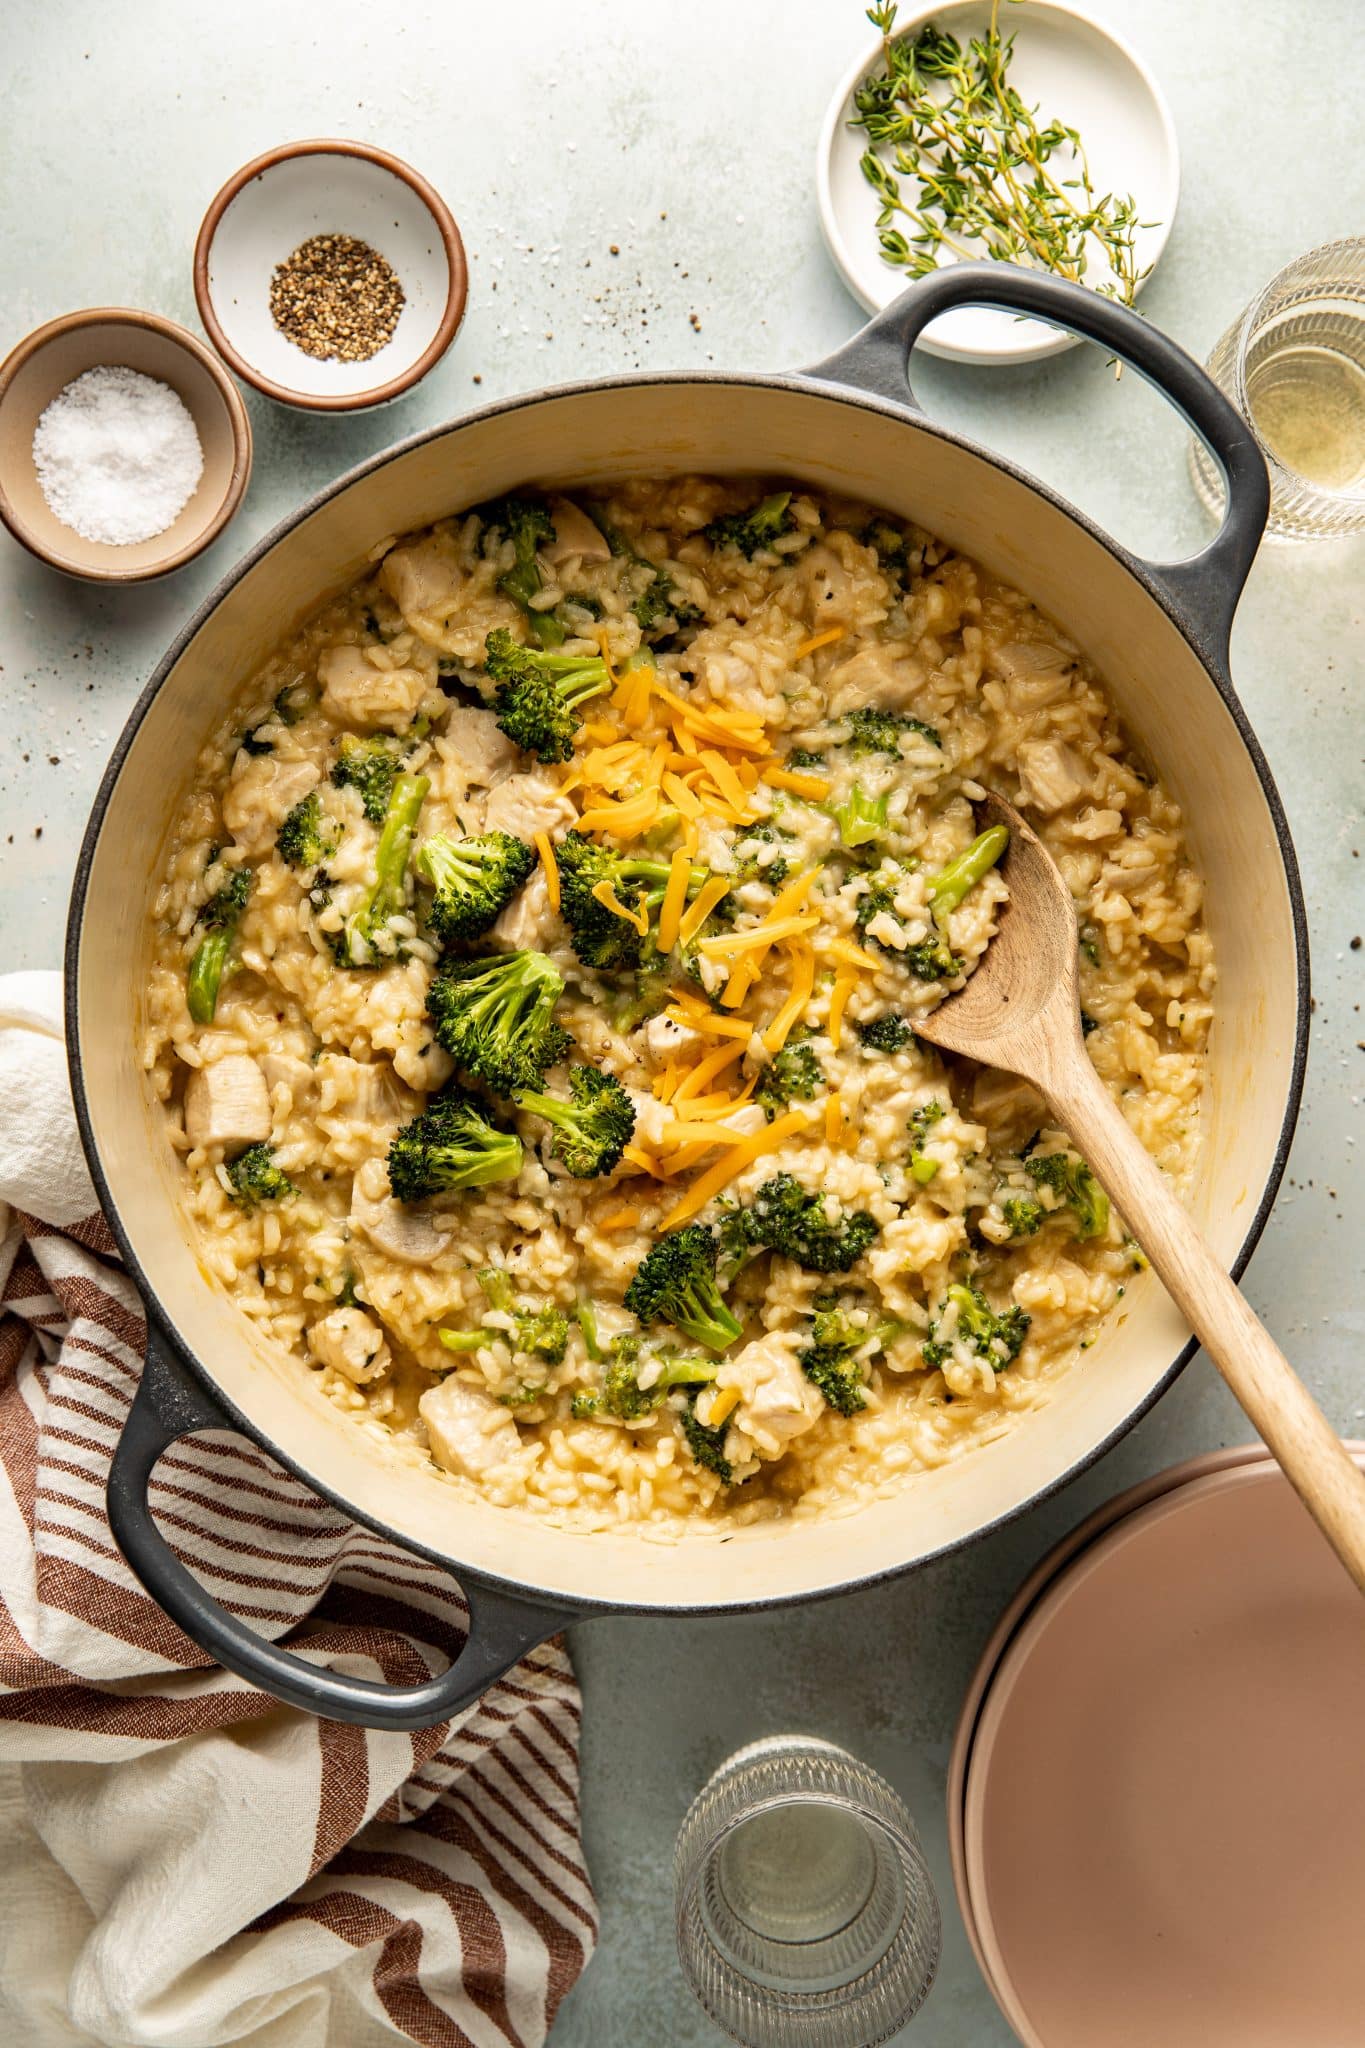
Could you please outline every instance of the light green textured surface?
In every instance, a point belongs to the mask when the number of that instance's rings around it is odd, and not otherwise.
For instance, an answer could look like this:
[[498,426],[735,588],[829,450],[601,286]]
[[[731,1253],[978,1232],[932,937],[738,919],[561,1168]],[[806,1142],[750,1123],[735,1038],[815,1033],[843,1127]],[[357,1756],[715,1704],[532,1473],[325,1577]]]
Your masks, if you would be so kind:
[[[16,748],[0,760],[0,957],[6,966],[55,964],[77,839],[104,761],[140,684],[188,612],[241,552],[304,495],[396,438],[483,400],[565,378],[647,366],[788,367],[823,356],[860,320],[825,258],[812,203],[812,145],[829,90],[867,34],[856,0],[578,0],[578,5],[407,5],[120,0],[115,7],[11,0],[0,114],[0,350],[41,320],[85,303],[151,306],[195,325],[188,259],[202,209],[233,167],[281,139],[331,132],[374,140],[415,162],[449,198],[471,254],[471,310],[453,352],[413,398],[375,416],[333,422],[292,415],[251,397],[257,468],[244,512],[210,557],[161,587],[107,594],[52,577],[0,534],[0,683]],[[994,1617],[1030,1563],[1089,1507],[1148,1470],[1250,1433],[1202,1359],[1119,1449],[1055,1500],[966,1554],[874,1594],[755,1619],[602,1622],[580,1631],[587,1843],[603,1909],[603,1947],[554,2028],[554,2048],[715,2041],[681,1984],[672,1954],[669,1860],[675,1827],[699,1782],[731,1747],[779,1727],[816,1731],[845,1743],[896,1782],[919,1819],[946,1904],[941,1980],[909,2037],[925,2048],[995,2048],[1011,2038],[975,1972],[952,1903],[942,1820],[943,1776],[958,1699]],[[1248,1291],[1341,1428],[1363,1433],[1358,1147],[1361,1053],[1361,878],[1362,545],[1262,553],[1234,634],[1233,669],[1288,806],[1308,893],[1318,994],[1306,1109],[1277,1216],[1249,1272]],[[1185,161],[1181,215],[1144,311],[1201,357],[1266,277],[1305,246],[1365,227],[1365,170],[1348,64],[1360,30],[1356,0],[1316,0],[1302,68],[1303,12],[1288,0],[1105,0],[1092,11],[1125,31],[1154,66],[1172,100]],[[1157,555],[1189,551],[1204,529],[1186,482],[1181,427],[1134,377],[1115,383],[1088,349],[1033,368],[973,371],[925,361],[916,378],[928,409],[1025,463],[1134,545]]]

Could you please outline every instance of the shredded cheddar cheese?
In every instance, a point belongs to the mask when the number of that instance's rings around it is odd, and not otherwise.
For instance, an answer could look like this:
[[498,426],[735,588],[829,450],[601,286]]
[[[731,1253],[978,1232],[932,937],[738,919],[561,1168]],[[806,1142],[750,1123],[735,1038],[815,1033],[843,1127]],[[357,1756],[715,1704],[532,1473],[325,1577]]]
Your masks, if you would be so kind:
[[809,1118],[799,1111],[790,1111],[779,1117],[764,1130],[757,1132],[731,1148],[724,1158],[698,1176],[663,1221],[662,1229],[671,1229],[699,1213],[715,1194],[764,1153],[778,1149],[787,1139],[808,1126]]
[[639,1222],[642,1212],[636,1205],[625,1205],[606,1214],[598,1220],[598,1229],[604,1233],[610,1233],[630,1228]]
[[737,933],[722,933],[698,942],[698,950],[709,958],[724,958],[756,948],[765,948],[785,939],[801,936],[815,928],[819,920],[814,914],[803,913],[783,918],[772,924],[765,923]]
[[558,913],[560,906],[560,881],[558,869],[548,834],[542,831],[532,836],[545,880],[547,896],[552,912]]
[[787,791],[814,801],[822,800],[829,796],[832,785],[827,778],[807,772],[786,770],[770,767],[763,770],[763,779],[769,786]]
[[730,891],[730,882],[723,877],[713,875],[702,887],[697,896],[680,920],[679,937],[683,944],[690,944],[711,913]]
[[827,1142],[833,1144],[839,1140],[843,1126],[842,1104],[838,1093],[834,1092],[826,1099],[824,1133]]
[[815,971],[815,957],[812,945],[806,944],[795,950],[792,991],[763,1034],[763,1043],[769,1053],[774,1054],[782,1048],[790,1032],[802,1015],[813,991]]
[[791,652],[790,660],[794,662],[802,659],[822,647],[833,643],[845,637],[849,629],[845,626],[836,626],[823,631],[802,642]]
[[831,992],[827,1030],[831,1044],[836,1052],[840,1049],[842,1037],[842,1021],[847,1002],[855,984],[852,976],[846,974],[837,978]]
[[648,918],[643,909],[636,911],[621,903],[617,897],[610,881],[604,879],[594,884],[590,892],[592,897],[615,915],[633,926],[643,938],[648,932]]
[[660,952],[671,953],[678,940],[679,928],[685,903],[691,865],[686,849],[681,847],[672,855],[668,881],[659,914],[658,943]]

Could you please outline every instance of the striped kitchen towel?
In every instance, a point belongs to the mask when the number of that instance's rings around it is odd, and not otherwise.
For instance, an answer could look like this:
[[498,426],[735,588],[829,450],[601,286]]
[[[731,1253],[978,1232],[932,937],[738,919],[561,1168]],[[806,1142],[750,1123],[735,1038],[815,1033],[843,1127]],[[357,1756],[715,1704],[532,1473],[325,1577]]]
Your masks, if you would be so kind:
[[[108,1460],[139,1379],[144,1325],[76,1144],[61,1038],[58,976],[0,977],[0,1767],[20,1765],[24,1838],[45,1869],[29,1875],[7,1855],[0,1927],[0,2039],[33,2048],[115,2043],[174,2048],[332,2048],[341,2041],[402,2038],[437,2048],[534,2048],[593,1951],[597,1913],[582,1849],[578,1795],[579,1695],[566,1650],[550,1643],[531,1653],[464,1718],[413,1734],[376,1734],[290,1711],[212,1664],[146,1596],[113,1545],[103,1502]],[[151,1498],[162,1529],[218,1598],[278,1638],[306,1622],[309,1654],[406,1683],[439,1669],[463,1642],[467,1610],[449,1578],[345,1519],[247,1441],[219,1432],[182,1440],[162,1458]],[[25,1903],[61,1894],[64,1911],[38,1919]]]

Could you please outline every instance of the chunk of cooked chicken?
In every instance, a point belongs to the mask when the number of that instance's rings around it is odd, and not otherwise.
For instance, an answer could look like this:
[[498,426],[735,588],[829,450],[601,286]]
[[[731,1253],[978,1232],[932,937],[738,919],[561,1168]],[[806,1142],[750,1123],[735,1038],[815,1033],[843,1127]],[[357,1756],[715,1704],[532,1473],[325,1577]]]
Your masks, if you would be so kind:
[[386,555],[378,578],[406,618],[419,614],[429,616],[448,609],[457,594],[462,578],[453,544],[444,536],[434,535],[418,543],[394,548]]
[[866,706],[895,711],[910,710],[925,680],[923,664],[894,642],[868,644],[832,671],[829,680],[829,715],[834,718],[855,707]]
[[357,1306],[338,1307],[310,1327],[307,1340],[313,1355],[322,1366],[332,1368],[357,1385],[375,1381],[388,1372],[392,1361],[383,1332],[374,1319]]
[[525,886],[499,916],[488,935],[495,944],[513,951],[527,949],[536,950],[552,955],[568,943],[567,930],[559,916],[550,906],[548,890],[543,871],[538,867]]
[[645,1023],[635,1037],[646,1063],[657,1068],[665,1066],[670,1058],[688,1057],[698,1053],[703,1043],[702,1035],[692,1028],[662,1014],[656,1014]]
[[268,1052],[260,1055],[258,1063],[272,1098],[276,1087],[287,1088],[292,1108],[299,1108],[307,1099],[314,1085],[315,1069],[309,1062],[291,1054],[280,1052]]
[[251,756],[243,752],[238,755],[232,777],[222,801],[223,822],[237,844],[249,855],[258,855],[272,846],[285,815],[320,782],[320,770],[313,762],[280,759],[273,755]]
[[382,668],[370,660],[365,648],[344,643],[325,650],[319,658],[318,675],[323,691],[322,706],[331,716],[348,725],[375,726],[403,733],[413,722],[431,683],[427,671],[417,666]]
[[1081,760],[1065,742],[1051,739],[1022,740],[1017,749],[1021,789],[1021,803],[1047,813],[1056,813],[1090,793],[1090,783]]
[[563,795],[555,778],[542,768],[525,773],[511,775],[492,789],[487,800],[482,829],[486,831],[503,830],[529,842],[537,832],[555,833],[574,824],[577,815],[570,799]]
[[417,1265],[430,1264],[448,1248],[452,1238],[452,1227],[442,1225],[433,1215],[418,1207],[400,1204],[390,1193],[386,1166],[381,1158],[368,1161],[356,1174],[353,1182],[350,1218],[353,1227],[359,1229],[378,1251],[402,1263]]
[[426,1428],[432,1457],[449,1473],[478,1480],[516,1455],[521,1446],[518,1428],[506,1409],[486,1394],[451,1376],[421,1395],[417,1408]]
[[184,1102],[185,1131],[194,1148],[248,1146],[270,1137],[272,1120],[269,1092],[258,1062],[245,1054],[229,1054],[194,1071],[187,1083]]
[[555,529],[555,538],[540,548],[541,557],[550,565],[557,567],[574,558],[587,562],[602,562],[611,559],[611,549],[601,531],[587,514],[573,500],[560,496],[552,496],[547,504]]
[[848,551],[863,554],[851,536],[836,533],[828,540],[816,543],[802,556],[802,571],[809,579],[811,599],[811,627],[814,632],[851,621],[863,602],[861,574],[843,558]]
[[382,1058],[359,1061],[344,1055],[328,1052],[320,1058],[315,1069],[324,1108],[330,1111],[343,1110],[351,1120],[381,1124],[396,1124],[413,1111],[413,1097],[399,1082],[390,1061]]
[[489,786],[516,768],[520,750],[500,730],[491,711],[465,706],[454,706],[448,714],[442,739],[452,752],[465,784]]
[[771,1332],[749,1343],[721,1365],[715,1384],[720,1388],[734,1387],[740,1394],[740,1405],[734,1417],[735,1424],[752,1442],[760,1457],[780,1457],[791,1441],[814,1425],[824,1406],[821,1395],[802,1370],[797,1355],[799,1339],[796,1332]]

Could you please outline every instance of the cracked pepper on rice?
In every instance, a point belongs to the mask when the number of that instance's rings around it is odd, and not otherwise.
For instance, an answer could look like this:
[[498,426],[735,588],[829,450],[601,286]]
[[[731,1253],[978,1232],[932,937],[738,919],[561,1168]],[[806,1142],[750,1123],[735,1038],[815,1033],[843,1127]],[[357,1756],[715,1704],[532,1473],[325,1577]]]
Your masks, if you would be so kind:
[[1079,651],[1021,595],[906,522],[796,488],[692,478],[622,482],[600,501],[527,493],[386,546],[363,581],[312,619],[257,678],[199,758],[156,901],[145,1049],[202,1259],[244,1312],[361,1423],[417,1441],[462,1490],[577,1524],[724,1522],[843,1508],[997,1437],[1074,1369],[1143,1257],[1035,1093],[1007,1075],[943,1059],[910,1029],[983,955],[1007,892],[971,801],[991,787],[1027,811],[1073,890],[1088,1051],[1144,1145],[1179,1183],[1193,1164],[1214,971],[1178,810],[1141,762]]

